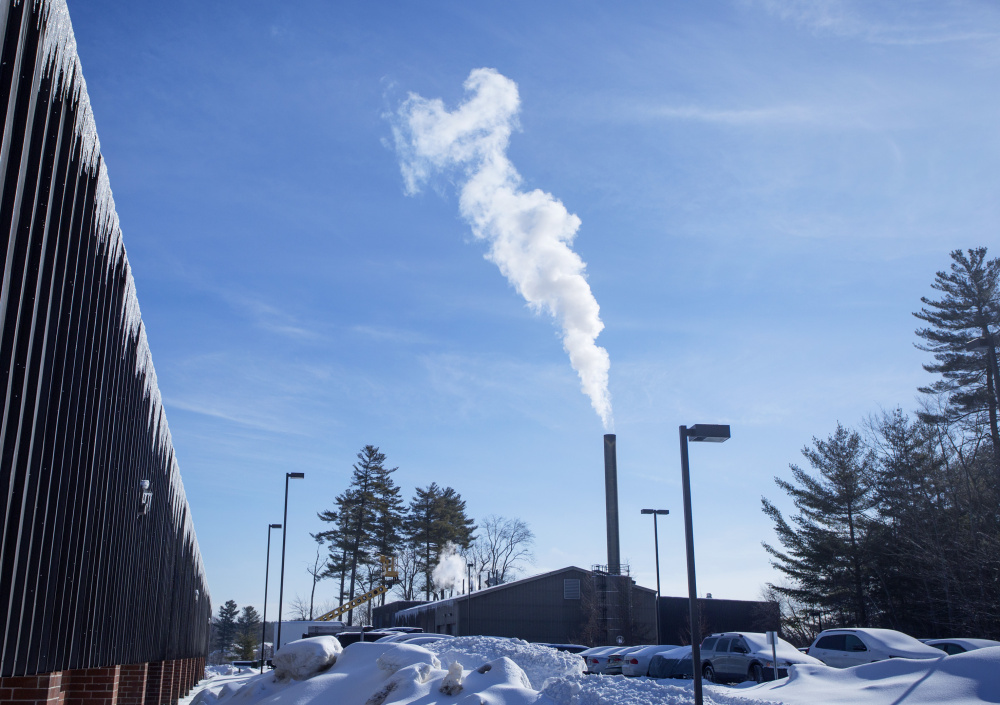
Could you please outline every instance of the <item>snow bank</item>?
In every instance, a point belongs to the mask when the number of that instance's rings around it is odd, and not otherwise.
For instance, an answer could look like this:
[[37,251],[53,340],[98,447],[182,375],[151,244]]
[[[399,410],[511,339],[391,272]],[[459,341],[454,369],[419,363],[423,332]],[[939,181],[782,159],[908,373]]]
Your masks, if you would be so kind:
[[343,650],[339,641],[333,636],[326,635],[289,642],[280,648],[273,658],[275,677],[280,680],[291,678],[297,680],[304,680],[324,671],[334,664]]
[[[446,671],[437,656],[423,647],[399,643],[358,642],[341,650],[337,642],[333,661],[322,671],[323,654],[330,657],[330,646],[313,647],[307,643],[329,639],[336,642],[333,637],[321,637],[287,644],[275,656],[275,665],[282,661],[290,663],[282,677],[278,671],[206,688],[194,698],[192,705],[361,705],[428,705],[445,702],[457,705],[552,705],[551,701],[532,688],[527,675],[513,660],[502,656],[486,662],[479,660],[475,669],[465,669],[455,658]],[[292,670],[300,674],[311,673],[300,680],[293,678]]]
[[946,702],[952,705],[968,705],[1000,702],[1000,647],[991,647],[934,660],[920,659],[894,659],[843,669],[809,665],[792,666],[789,679],[753,686],[740,692],[748,698],[771,699],[789,705],[836,704],[893,705],[901,702],[907,705],[935,705]]
[[[691,681],[660,681],[643,678],[628,678],[618,675],[612,676],[592,675],[553,679],[547,682],[541,692],[556,705],[690,705],[693,701],[693,686]],[[705,683],[703,693],[703,702],[707,705],[775,705],[775,701],[764,695],[754,699],[746,697],[733,697],[732,689]]]
[[485,663],[501,658],[508,658],[527,675],[530,687],[539,690],[547,679],[583,675],[584,661],[580,656],[516,639],[476,636],[447,639],[424,645],[426,649],[436,653],[446,668],[453,662],[458,662],[466,669],[475,669]]

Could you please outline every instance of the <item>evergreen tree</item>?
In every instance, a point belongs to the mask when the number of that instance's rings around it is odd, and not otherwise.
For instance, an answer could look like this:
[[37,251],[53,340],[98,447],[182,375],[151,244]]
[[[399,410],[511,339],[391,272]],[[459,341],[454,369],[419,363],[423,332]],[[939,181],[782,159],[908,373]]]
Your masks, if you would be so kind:
[[442,489],[434,482],[425,488],[416,488],[414,497],[410,504],[410,511],[405,521],[405,528],[408,538],[417,552],[419,571],[423,574],[425,597],[429,600],[433,583],[431,575],[439,560],[442,549],[449,542],[464,549],[468,549],[474,539],[475,523],[465,514],[466,504],[460,494],[450,487]]
[[[402,523],[402,503],[392,477],[397,468],[385,468],[386,456],[375,446],[367,445],[357,454],[358,462],[354,464],[350,487],[335,499],[337,510],[319,513],[319,519],[336,524],[336,528],[317,535],[330,542],[330,555],[327,566],[327,575],[340,574],[342,602],[354,599],[358,582],[359,568],[377,564],[377,554],[392,555],[401,546],[400,530]],[[347,621],[353,624],[353,609],[347,613]],[[347,596],[342,593],[345,578],[348,582]]]
[[255,658],[261,634],[261,618],[253,606],[245,606],[236,623],[236,638],[237,654],[241,660],[251,660]]
[[839,425],[828,440],[813,439],[814,448],[804,448],[803,452],[816,474],[809,473],[792,464],[791,468],[796,485],[776,477],[775,483],[790,496],[798,512],[789,523],[769,500],[762,498],[764,512],[775,522],[775,530],[784,549],[780,551],[765,542],[764,547],[776,559],[771,563],[792,580],[794,586],[775,588],[790,597],[830,613],[835,622],[852,626],[868,626],[871,547],[867,541],[871,524],[870,512],[875,504],[874,480],[871,453],[863,446],[860,435]]
[[939,300],[921,299],[924,307],[913,315],[930,325],[915,332],[928,343],[916,347],[933,353],[936,363],[923,365],[927,371],[941,374],[942,379],[920,391],[945,396],[949,405],[944,412],[951,420],[976,416],[986,410],[995,459],[1000,473],[1000,431],[998,427],[997,409],[1000,396],[1000,379],[997,373],[996,338],[992,328],[1000,327],[1000,259],[986,260],[987,249],[983,247],[963,252],[957,249],[951,253],[952,263],[949,271],[938,271],[931,287],[944,294]]
[[239,610],[237,603],[233,600],[229,600],[219,608],[219,614],[215,621],[216,649],[220,651],[223,658],[231,650],[237,633],[237,617]]

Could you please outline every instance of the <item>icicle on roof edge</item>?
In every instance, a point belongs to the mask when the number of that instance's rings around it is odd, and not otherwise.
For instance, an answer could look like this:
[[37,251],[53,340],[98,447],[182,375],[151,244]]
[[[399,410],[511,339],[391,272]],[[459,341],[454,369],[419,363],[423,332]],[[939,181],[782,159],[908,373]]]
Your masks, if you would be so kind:
[[[126,280],[122,314],[126,335],[136,338],[136,373],[144,375],[146,393],[150,395],[149,427],[159,429],[158,440],[161,448],[173,448],[172,441],[136,293],[135,283],[124,245],[107,170],[101,155],[100,143],[79,56],[66,0],[32,0],[36,9],[43,5],[41,20],[44,26],[42,59],[46,64],[46,73],[57,81],[57,90],[77,104],[74,134],[79,143],[81,160],[85,168],[97,171],[96,204],[93,229],[101,244],[108,243],[108,265],[117,261],[120,254],[124,264]],[[176,459],[173,455],[169,470],[169,481],[177,496],[187,502],[186,495]],[[197,538],[189,510],[186,514],[184,530],[197,547]],[[198,565],[205,576],[203,561],[198,550]]]

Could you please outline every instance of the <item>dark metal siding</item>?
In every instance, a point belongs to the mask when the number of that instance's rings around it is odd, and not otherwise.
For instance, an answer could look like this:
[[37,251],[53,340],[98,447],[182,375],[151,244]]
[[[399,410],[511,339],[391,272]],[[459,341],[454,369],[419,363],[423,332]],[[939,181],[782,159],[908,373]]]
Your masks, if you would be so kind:
[[[703,637],[715,632],[737,631],[754,632],[780,631],[780,617],[777,603],[767,602],[701,598],[698,602],[701,619],[700,631]],[[665,643],[690,644],[690,624],[688,598],[676,597],[660,597],[660,632]]]
[[[160,403],[141,323],[129,313],[132,279],[109,193],[101,193],[102,160],[81,132],[89,108],[76,61],[50,46],[54,2],[0,0],[3,42],[0,51],[0,256],[4,257],[0,295],[0,633],[0,677],[206,655],[211,607],[203,566]],[[139,482],[150,480],[153,502],[148,514],[141,515]]]

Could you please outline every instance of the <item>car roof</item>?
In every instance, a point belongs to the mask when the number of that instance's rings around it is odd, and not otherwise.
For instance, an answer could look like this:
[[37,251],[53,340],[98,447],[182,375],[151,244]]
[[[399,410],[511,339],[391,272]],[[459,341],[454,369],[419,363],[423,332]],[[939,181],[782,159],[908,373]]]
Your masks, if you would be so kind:
[[953,643],[968,647],[979,648],[984,648],[1000,646],[1000,641],[977,638],[944,638],[940,639],[932,639],[924,642],[929,645],[948,643]]

